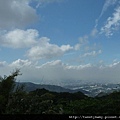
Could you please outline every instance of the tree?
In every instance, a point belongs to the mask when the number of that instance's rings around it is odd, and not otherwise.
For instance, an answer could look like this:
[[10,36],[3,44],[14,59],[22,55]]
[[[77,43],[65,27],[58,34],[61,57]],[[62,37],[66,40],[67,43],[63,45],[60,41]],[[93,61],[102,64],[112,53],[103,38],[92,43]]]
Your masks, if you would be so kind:
[[4,113],[6,108],[7,103],[8,105],[9,98],[12,92],[14,91],[16,78],[18,75],[22,75],[20,73],[20,71],[21,70],[17,69],[11,73],[12,74],[8,76],[4,76],[4,78],[0,77],[0,107],[1,105],[0,109],[0,113]]

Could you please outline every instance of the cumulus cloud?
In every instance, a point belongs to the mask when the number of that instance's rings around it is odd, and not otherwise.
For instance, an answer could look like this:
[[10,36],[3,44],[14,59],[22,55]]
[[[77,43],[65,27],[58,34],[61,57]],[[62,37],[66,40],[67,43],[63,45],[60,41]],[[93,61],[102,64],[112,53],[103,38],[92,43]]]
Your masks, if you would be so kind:
[[120,6],[116,8],[114,14],[113,12],[113,16],[108,18],[106,23],[104,27],[101,28],[101,33],[105,33],[106,36],[109,36],[114,34],[112,33],[120,28]]
[[49,67],[52,66],[52,67],[55,66],[63,66],[64,65],[61,60],[55,60],[57,61],[52,61],[45,63],[40,66],[35,67],[38,68],[45,68],[49,66]]
[[97,51],[99,52],[95,51],[94,51],[87,53],[84,54],[83,57],[94,56],[98,55],[102,53],[102,50]]
[[1,37],[0,41],[2,46],[4,46],[14,48],[20,48],[29,47],[33,45],[37,42],[36,39],[37,39],[39,35],[37,30],[33,29],[22,30],[20,29],[16,29],[12,31],[9,31],[5,33],[0,36]]
[[19,59],[17,60],[12,62],[9,66],[19,68],[27,66],[30,66],[31,65],[31,61],[27,60],[23,60]]
[[29,5],[29,1],[31,0],[0,0],[0,28],[4,29],[8,29],[12,27],[13,28],[17,28],[15,27],[19,28],[24,27],[29,24],[37,20],[38,18],[37,14],[36,13],[35,9],[34,9]]
[[120,65],[120,62],[115,62],[111,64],[110,63],[109,67],[117,67],[115,66]]
[[5,31],[1,32],[0,37],[0,43],[1,43],[0,45],[2,46],[16,49],[21,48],[26,48],[29,50],[26,52],[26,56],[30,58],[30,59],[37,60],[45,58],[46,59],[54,58],[55,57],[64,55],[64,53],[69,52],[69,51],[74,49],[75,48],[69,45],[63,45],[59,46],[55,44],[51,44],[50,41],[50,39],[46,37],[41,37],[40,39],[39,34],[39,32],[35,29],[31,29],[23,30],[19,29],[15,29],[11,31]]
[[59,48],[64,52],[65,52],[69,51],[73,49],[73,47],[69,45],[63,45]]
[[67,52],[73,49],[74,48],[69,45],[62,45],[60,48],[58,45],[54,44],[50,44],[50,39],[46,37],[41,37],[43,38],[40,38],[38,45],[34,46],[30,49],[28,50],[27,55],[29,58],[36,60],[46,58],[44,59],[49,59],[54,57],[61,56],[66,52]]
[[51,61],[38,66],[37,64],[35,67],[34,63],[31,62],[27,60],[23,60],[19,59],[12,63],[3,67],[0,67],[0,75],[9,74],[9,72],[18,66],[22,66],[21,69],[22,76],[18,77],[18,81],[19,80],[22,82],[32,82],[42,84],[47,84],[60,85],[64,86],[65,85],[70,85],[83,83],[90,82],[109,83],[119,83],[120,75],[119,73],[120,69],[120,62],[115,62],[109,65],[103,66],[94,65],[90,64],[76,65],[69,65],[62,62],[61,60]]

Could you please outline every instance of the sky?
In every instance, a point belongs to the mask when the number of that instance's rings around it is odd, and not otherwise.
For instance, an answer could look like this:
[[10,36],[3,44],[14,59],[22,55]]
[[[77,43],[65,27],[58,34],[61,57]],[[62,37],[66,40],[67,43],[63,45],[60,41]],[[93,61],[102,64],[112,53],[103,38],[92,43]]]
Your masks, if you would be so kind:
[[11,74],[16,68],[20,69],[22,76],[19,76],[17,80],[21,82],[31,82],[39,84],[45,84],[58,85],[62,86],[69,85],[95,82],[96,83],[120,83],[120,18],[120,0],[8,0],[0,0],[0,75],[2,76]]

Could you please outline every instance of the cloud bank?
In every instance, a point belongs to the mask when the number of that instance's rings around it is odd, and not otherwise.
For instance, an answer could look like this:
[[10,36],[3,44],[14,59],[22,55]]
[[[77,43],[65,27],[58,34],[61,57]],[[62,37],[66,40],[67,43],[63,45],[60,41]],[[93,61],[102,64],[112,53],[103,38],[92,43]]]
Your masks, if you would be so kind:
[[19,67],[21,69],[21,73],[23,73],[23,75],[17,78],[22,82],[30,82],[42,84],[47,84],[60,85],[62,86],[67,85],[71,85],[84,83],[89,82],[108,83],[119,83],[120,75],[119,73],[120,69],[120,62],[115,62],[109,65],[97,65],[87,64],[75,66],[73,65],[69,65],[64,63],[60,60],[53,61],[47,62],[41,65],[36,65],[30,61],[28,60],[23,60],[19,59],[9,64],[5,64],[5,60],[4,62],[0,62],[1,66],[0,67],[0,74],[3,75],[6,73],[7,74],[9,74],[11,70],[17,68],[15,67]]

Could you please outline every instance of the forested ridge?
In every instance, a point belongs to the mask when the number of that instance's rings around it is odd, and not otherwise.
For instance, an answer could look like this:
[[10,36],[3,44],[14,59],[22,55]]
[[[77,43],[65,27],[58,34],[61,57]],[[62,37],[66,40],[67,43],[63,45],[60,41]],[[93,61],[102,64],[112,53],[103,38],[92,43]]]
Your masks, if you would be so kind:
[[33,91],[27,92],[24,89],[24,85],[19,85],[15,86],[15,82],[18,75],[21,75],[19,70],[16,70],[8,76],[0,77],[0,114],[85,114],[90,115],[94,114],[97,115],[101,114],[103,115],[116,114],[120,114],[120,105],[119,107],[120,99],[120,92],[114,92],[108,95],[101,97],[96,97],[92,98],[85,95],[81,92],[72,93],[64,92],[59,93],[55,92],[52,92],[45,89],[37,89]]

